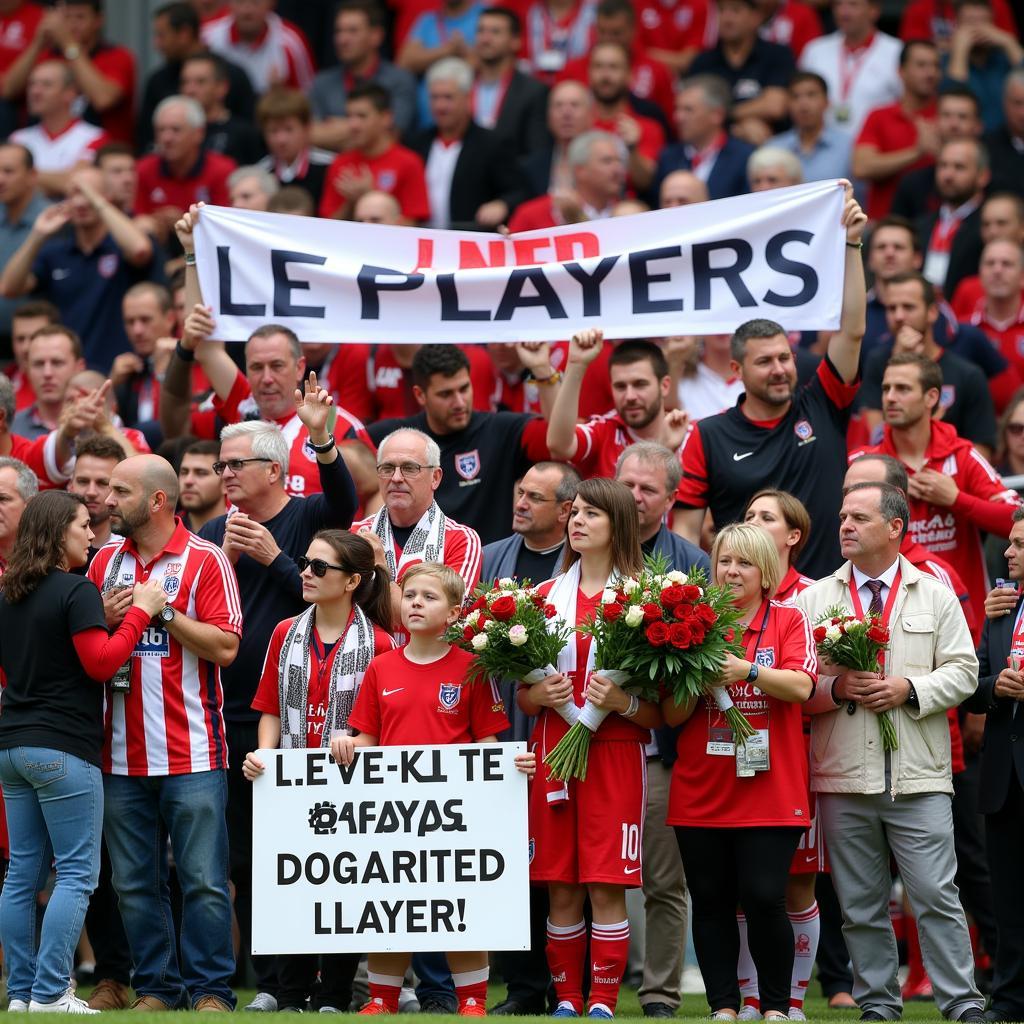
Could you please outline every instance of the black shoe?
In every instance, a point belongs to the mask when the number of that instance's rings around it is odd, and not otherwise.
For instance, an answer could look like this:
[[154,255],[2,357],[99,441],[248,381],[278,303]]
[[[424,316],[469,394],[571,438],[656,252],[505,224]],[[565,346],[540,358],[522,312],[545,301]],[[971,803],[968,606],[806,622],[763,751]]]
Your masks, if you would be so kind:
[[1006,1017],[999,1011],[992,1009],[990,1009],[985,1012],[984,1017],[987,1022],[998,1022],[1007,1021],[1011,1018]]
[[988,1019],[986,1013],[980,1008],[974,1007],[965,1011],[957,1020],[963,1024],[984,1024]]
[[489,1015],[530,1016],[542,1016],[546,1014],[546,1006],[542,1003],[527,1003],[510,997],[487,1011]]
[[644,1016],[650,1018],[673,1018],[676,1014],[676,1010],[669,1005],[661,1002],[651,1002],[642,1006],[642,1011]]
[[420,1002],[420,1013],[425,1014],[449,1015],[457,1013],[457,1005],[437,998],[429,997]]
[[866,1011],[861,1014],[859,1021],[885,1021],[889,1019],[874,1011]]

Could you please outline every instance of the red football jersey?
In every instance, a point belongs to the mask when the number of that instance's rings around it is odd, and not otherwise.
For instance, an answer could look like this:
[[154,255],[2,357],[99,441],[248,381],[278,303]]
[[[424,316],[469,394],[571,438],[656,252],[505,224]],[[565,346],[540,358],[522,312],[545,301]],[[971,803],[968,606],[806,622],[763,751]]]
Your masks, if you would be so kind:
[[35,35],[39,24],[46,10],[35,2],[26,2],[18,5],[8,13],[0,14],[0,73],[5,73],[23,53]]
[[445,656],[427,665],[409,661],[403,648],[377,656],[366,671],[349,720],[351,726],[377,738],[380,746],[402,746],[471,743],[496,734],[509,727],[502,699],[493,680],[469,683],[465,680],[474,656],[459,648],[451,647]]
[[980,328],[999,349],[1008,362],[1017,367],[1020,372],[1024,375],[1024,298],[1015,316],[1005,322],[996,321],[990,318],[986,312],[986,300],[983,294],[976,302],[968,318],[968,322]]
[[[307,696],[307,723],[306,748],[319,748],[321,744],[329,697],[332,667],[339,649],[343,645],[344,634],[331,647],[324,658],[325,649],[314,624],[314,638],[310,645],[310,666]],[[295,618],[289,618],[279,623],[273,632],[255,697],[251,705],[254,710],[280,717],[279,664],[283,643]],[[373,623],[373,640],[375,652],[379,654],[391,651],[395,645],[391,635]],[[357,677],[357,691],[362,682]]]
[[[809,827],[808,765],[803,733],[801,704],[778,700],[760,691],[755,684],[744,682],[728,686],[729,696],[755,729],[768,731],[770,770],[758,772],[751,778],[737,778],[735,757],[730,751],[732,732],[712,698],[699,701],[691,717],[682,725],[677,742],[678,757],[671,778],[667,824],[692,827]],[[817,659],[811,624],[805,613],[796,606],[765,602],[749,624],[743,639],[747,658],[760,666],[804,672],[817,681]]]
[[707,38],[709,11],[709,0],[639,0],[639,40],[644,48],[679,52],[686,49],[702,50],[714,44]]
[[403,217],[414,223],[428,220],[430,215],[429,201],[426,188],[424,162],[415,152],[395,143],[379,156],[367,157],[359,151],[353,150],[338,155],[331,164],[326,175],[319,210],[319,217],[333,217],[344,204],[344,199],[333,185],[345,169],[364,174],[368,170],[372,173],[375,188],[393,195],[398,202]]
[[794,604],[797,595],[813,584],[814,580],[799,573],[794,567],[790,566],[786,574],[780,582],[772,599],[775,603],[784,604]]
[[210,151],[204,151],[203,156],[194,169],[194,173],[182,178],[173,178],[167,174],[161,158],[154,154],[141,158],[138,163],[138,185],[135,211],[139,214],[149,214],[162,207],[172,207],[186,211],[192,203],[203,202],[224,206],[230,206],[227,178],[236,167],[235,161],[229,157]]

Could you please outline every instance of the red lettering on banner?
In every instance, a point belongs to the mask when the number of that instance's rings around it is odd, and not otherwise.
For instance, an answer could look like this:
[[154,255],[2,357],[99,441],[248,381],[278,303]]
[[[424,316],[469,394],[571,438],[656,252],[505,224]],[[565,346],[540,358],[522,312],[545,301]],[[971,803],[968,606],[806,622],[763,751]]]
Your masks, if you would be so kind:
[[440,270],[443,263],[445,270],[480,269],[494,267],[543,265],[555,262],[566,262],[600,256],[600,241],[593,232],[576,232],[564,235],[488,240],[486,244],[465,240],[459,240],[455,266],[451,267],[447,259],[439,257],[435,266],[435,240],[424,238],[417,239],[416,264],[412,272],[428,269]]
[[555,248],[556,260],[562,262],[599,256],[600,252],[599,240],[593,233],[585,232],[562,235],[555,237]]
[[477,269],[489,267],[504,267],[506,263],[506,248],[504,240],[493,240],[488,243],[489,256],[485,258],[480,246],[473,242],[463,241],[459,242],[459,256],[458,265],[459,269]]

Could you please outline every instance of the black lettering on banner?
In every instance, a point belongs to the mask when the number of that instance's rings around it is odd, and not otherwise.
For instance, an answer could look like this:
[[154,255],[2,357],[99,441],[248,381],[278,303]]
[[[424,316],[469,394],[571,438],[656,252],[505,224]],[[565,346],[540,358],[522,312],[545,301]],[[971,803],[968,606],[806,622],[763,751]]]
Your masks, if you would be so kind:
[[232,272],[230,260],[230,246],[216,246],[217,256],[220,303],[220,312],[226,315],[264,317],[266,312],[266,305],[261,303],[234,303],[232,295]]
[[582,292],[582,315],[588,317],[601,315],[601,285],[618,261],[619,255],[604,257],[596,265],[590,273],[577,262],[571,262],[564,265],[567,273],[580,284]]
[[[743,239],[727,239],[715,242],[693,244],[692,258],[694,281],[694,305],[696,310],[711,309],[711,280],[720,277],[727,284],[740,307],[757,306],[756,301],[740,275],[752,264],[753,252],[751,245]],[[710,262],[711,254],[716,251],[732,249],[736,259],[730,266],[712,267]]]
[[[424,283],[424,275],[416,273],[409,274],[393,269],[363,264],[357,275],[357,283],[360,293],[361,305],[360,320],[376,320],[380,318],[380,293],[391,291],[410,291],[418,288]],[[402,280],[379,280],[379,278],[399,278]]]
[[292,303],[291,294],[292,290],[310,290],[309,281],[294,280],[287,276],[287,263],[300,263],[314,265],[322,265],[326,263],[326,257],[295,251],[272,249],[271,254],[271,266],[274,284],[273,301],[274,317],[293,317],[324,318],[326,314],[325,307],[296,305]]
[[302,862],[295,855],[287,853],[278,853],[277,885],[281,886],[294,884],[302,875]]
[[360,777],[360,782],[365,785],[381,785],[385,783],[383,762],[384,752],[380,750],[356,750],[353,760],[350,764],[346,766],[334,761],[333,757],[328,756],[328,762],[336,765],[343,784],[348,785],[358,773]]
[[456,882],[492,882],[505,873],[505,862],[501,851],[489,848],[438,848],[425,850],[370,851],[362,865],[356,853],[344,849],[331,856],[321,851],[313,851],[302,860],[293,853],[278,853],[277,884],[281,886],[293,885],[301,880],[312,886],[326,885],[332,881],[340,885],[393,884],[402,883],[428,885]]
[[[567,319],[567,314],[563,305],[541,267],[530,267],[513,270],[509,276],[505,289],[494,317],[495,320],[511,320],[515,309],[544,306],[550,319]],[[523,295],[523,288],[528,283],[533,285],[537,295]]]
[[428,752],[419,749],[413,752],[402,750],[401,755],[401,769],[400,776],[402,782],[433,783],[448,782],[448,778],[441,768],[441,751],[437,750],[430,751],[430,768],[429,772],[418,767],[421,756]]
[[328,781],[326,777],[327,759],[329,755],[325,752],[308,755],[306,766],[307,770],[306,781],[306,786],[328,786]]
[[655,260],[679,258],[681,254],[681,246],[671,246],[629,253],[628,261],[630,273],[632,296],[632,310],[634,314],[674,312],[683,311],[683,299],[653,299],[650,295],[651,285],[671,281],[671,273],[653,274],[648,264]]
[[491,319],[490,310],[464,310],[459,307],[458,295],[455,283],[455,277],[454,273],[437,274],[437,286],[441,301],[441,320],[446,321],[487,321]]
[[814,237],[812,232],[801,230],[787,230],[772,236],[766,245],[766,261],[771,269],[781,274],[794,277],[801,281],[803,286],[796,295],[783,295],[771,289],[764,295],[764,301],[782,307],[794,307],[807,303],[817,294],[819,279],[813,266],[790,259],[783,254],[783,247],[790,242],[799,242],[809,246]]
[[503,758],[503,753],[501,749],[496,747],[492,747],[484,749],[483,774],[483,781],[502,781],[505,776],[501,766]]
[[469,748],[463,748],[458,751],[459,755],[464,759],[464,765],[467,781],[473,782],[475,778],[474,765],[475,760],[482,752],[482,748],[477,746]]

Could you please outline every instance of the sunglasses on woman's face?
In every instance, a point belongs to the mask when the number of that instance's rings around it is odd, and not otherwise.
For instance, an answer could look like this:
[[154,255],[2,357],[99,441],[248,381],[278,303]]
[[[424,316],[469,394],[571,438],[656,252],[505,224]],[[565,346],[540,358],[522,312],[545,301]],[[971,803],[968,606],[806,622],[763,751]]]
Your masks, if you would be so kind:
[[324,578],[329,568],[341,572],[347,571],[344,567],[332,564],[318,558],[310,559],[305,556],[301,556],[295,561],[301,574],[309,567],[316,578]]

